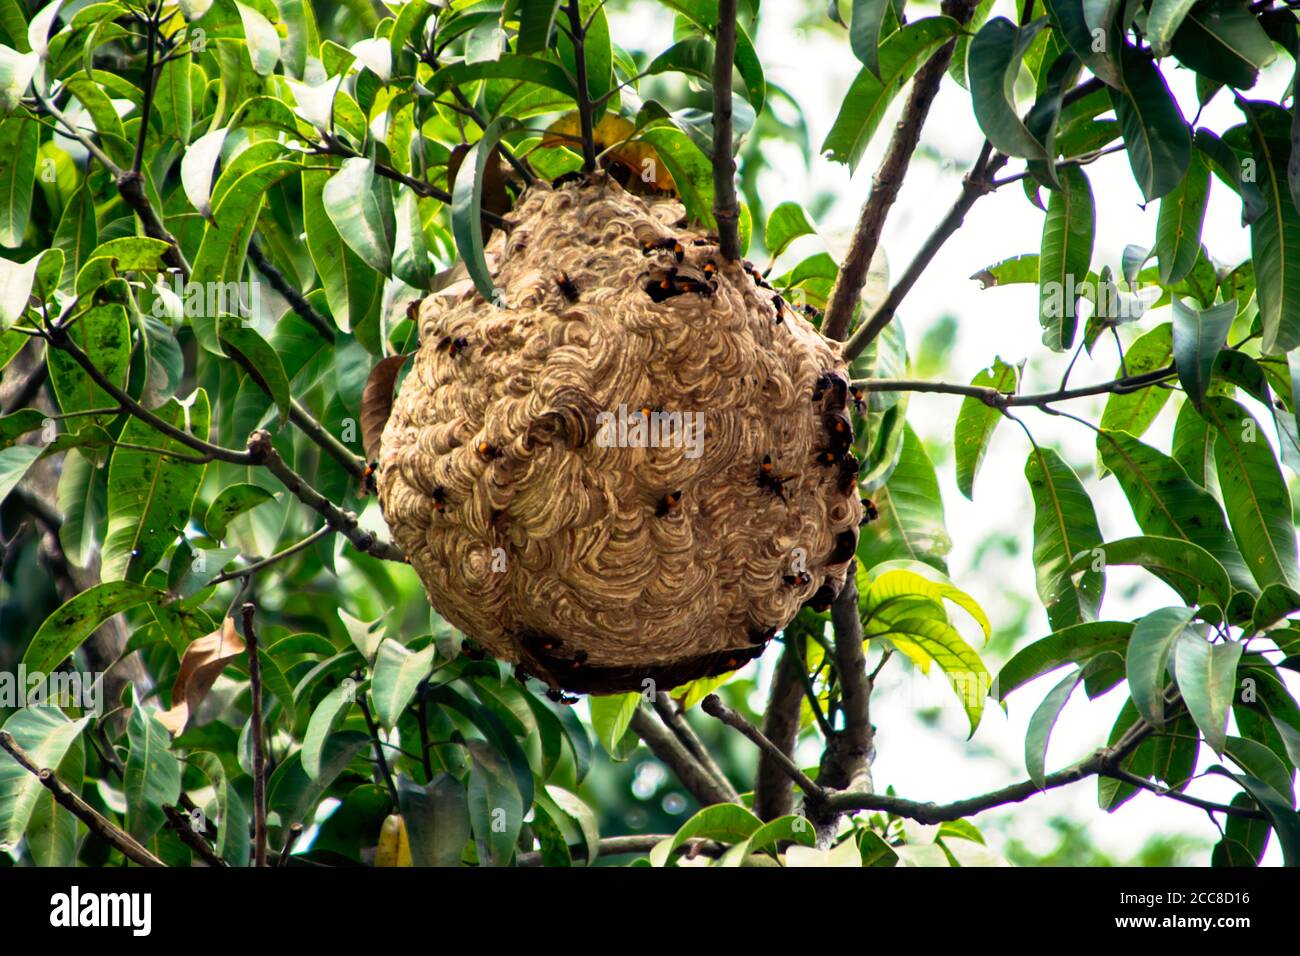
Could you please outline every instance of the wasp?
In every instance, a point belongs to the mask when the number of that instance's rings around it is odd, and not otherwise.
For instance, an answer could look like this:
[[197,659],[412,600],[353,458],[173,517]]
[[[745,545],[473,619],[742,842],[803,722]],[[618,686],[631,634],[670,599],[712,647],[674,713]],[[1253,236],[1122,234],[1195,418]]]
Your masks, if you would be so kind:
[[790,586],[805,586],[811,582],[811,575],[805,571],[783,575],[782,579],[784,583]]
[[825,450],[816,454],[815,459],[816,463],[824,467],[828,467],[835,464],[839,460],[835,454],[829,450]]
[[564,694],[560,689],[550,688],[546,693],[547,698],[552,701],[567,706],[571,706],[577,703],[580,698]]
[[557,285],[560,291],[569,302],[574,302],[578,301],[579,295],[579,290],[575,284],[569,277],[565,271],[561,271],[557,280]]
[[438,486],[433,489],[431,496],[432,502],[435,510],[441,513],[445,511],[446,505],[446,491],[442,486]]
[[679,506],[682,495],[682,491],[678,490],[665,495],[660,501],[656,509],[656,516],[661,518],[666,517],[673,513]]
[[810,304],[805,303],[801,308],[805,316],[815,321],[819,321],[823,315],[822,311],[818,309]]
[[653,279],[646,285],[645,290],[653,302],[659,303],[675,296],[683,294],[685,290],[676,283],[676,272],[674,268],[657,281]]
[[777,628],[772,627],[765,630],[751,630],[748,635],[750,642],[755,645],[764,644],[773,639],[777,632]]
[[372,461],[365,466],[361,478],[365,493],[369,495],[376,495],[378,491],[375,477],[379,467],[379,461]]
[[841,564],[852,558],[856,551],[858,535],[855,529],[846,529],[836,537],[835,544],[827,560],[827,564]]
[[486,656],[485,652],[476,648],[467,639],[462,641],[461,648],[462,653],[467,656],[472,660],[476,661],[483,660]]
[[481,441],[477,447],[477,453],[484,459],[490,461],[500,458],[502,454],[500,448],[486,441]]
[[778,325],[784,321],[786,304],[784,299],[779,293],[775,293],[772,299],[773,305],[776,311],[776,317],[775,321]]
[[838,457],[843,455],[852,444],[854,436],[852,426],[844,412],[833,412],[824,417],[824,424],[828,437],[830,450]]
[[836,593],[830,582],[825,582],[808,600],[804,606],[809,607],[813,610],[820,613],[828,610],[836,595]]
[[812,401],[815,403],[821,401],[824,395],[825,390],[831,386],[835,379],[831,372],[824,372],[818,378],[815,383],[812,395]]
[[446,351],[451,359],[455,359],[460,353],[468,348],[470,343],[467,337],[444,337],[439,343],[438,347],[440,351]]
[[705,274],[711,277],[717,274],[718,270],[717,266],[714,260],[710,259],[703,264],[702,269]]
[[569,664],[570,668],[577,669],[583,666],[586,662],[588,658],[588,652],[580,650],[575,653],[573,660]]
[[853,384],[849,385],[849,392],[855,411],[859,414],[863,414],[866,408],[864,397],[865,393],[861,386]]
[[864,510],[864,515],[859,525],[880,519],[879,518],[879,513],[876,505],[870,498],[862,498],[861,500]]
[[855,486],[861,465],[858,459],[850,452],[846,452],[840,460],[839,464],[838,489],[841,494],[846,494]]
[[671,251],[679,264],[684,261],[685,248],[675,237],[665,237],[646,242],[642,244],[643,255],[649,255],[658,251]]
[[759,272],[752,262],[745,259],[742,263],[742,267],[759,288],[770,289],[773,287],[766,281],[765,275]]
[[757,479],[759,485],[785,501],[786,499],[784,487],[784,483],[795,477],[794,475],[777,476],[774,471],[774,467],[770,455],[766,455],[760,465]]
[[574,170],[562,174],[553,180],[550,185],[554,188],[558,188],[568,183],[581,181],[584,177],[584,173]]

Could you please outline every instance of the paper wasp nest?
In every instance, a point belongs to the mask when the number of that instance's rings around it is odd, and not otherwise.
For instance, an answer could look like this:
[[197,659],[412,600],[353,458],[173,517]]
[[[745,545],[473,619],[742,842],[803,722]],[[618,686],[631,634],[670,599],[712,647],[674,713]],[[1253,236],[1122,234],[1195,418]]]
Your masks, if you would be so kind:
[[530,189],[489,247],[502,307],[469,290],[426,299],[418,309],[421,344],[383,432],[378,485],[386,520],[443,616],[490,652],[557,688],[594,694],[641,690],[648,678],[661,690],[734,669],[757,655],[805,602],[826,606],[842,584],[862,517],[846,405],[847,376],[834,345],[741,264],[724,262],[713,242],[684,228],[677,202],[648,204],[602,176],[590,183]]

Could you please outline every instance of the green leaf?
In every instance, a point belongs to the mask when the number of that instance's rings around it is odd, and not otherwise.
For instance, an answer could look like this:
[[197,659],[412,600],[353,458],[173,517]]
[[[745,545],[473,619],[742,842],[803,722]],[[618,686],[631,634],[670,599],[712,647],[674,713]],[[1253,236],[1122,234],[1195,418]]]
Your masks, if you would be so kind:
[[894,97],[923,61],[960,31],[959,25],[949,17],[927,17],[903,27],[887,38],[879,49],[879,76],[864,68],[852,82],[834,122],[821,147],[821,152],[833,161],[847,164],[854,171]]
[[[74,815],[55,801],[52,792],[43,791],[38,797],[26,830],[26,844],[34,864],[39,867],[75,867],[80,835],[85,828]],[[81,739],[77,739],[54,769],[58,779],[74,793],[81,793],[85,780],[85,745]],[[0,821],[0,834],[5,825]]]
[[[999,410],[974,397],[968,397],[963,400],[954,428],[954,446],[957,485],[962,494],[973,501],[973,485],[983,460],[993,433],[1003,416]],[[1018,387],[1020,366],[1012,366],[998,356],[990,367],[978,373],[971,382],[971,386],[991,388],[1003,393],[1014,393]]]
[[177,804],[181,790],[180,764],[170,750],[170,736],[151,711],[145,711],[137,700],[133,705],[127,727],[129,750],[123,777],[123,789],[127,804],[127,819],[130,834],[142,843],[150,840],[163,823],[162,804]]
[[308,250],[322,285],[331,315],[340,329],[346,333],[360,326],[370,313],[380,295],[380,284],[374,271],[344,242],[324,209],[322,194],[329,172],[323,169],[304,169],[302,175],[304,219]]
[[486,166],[502,132],[502,122],[498,119],[489,124],[482,137],[465,155],[457,172],[453,191],[452,212],[452,227],[457,249],[477,290],[489,302],[497,302],[496,287],[485,259],[481,220],[483,183]]
[[0,502],[2,502],[25,475],[29,468],[42,453],[41,447],[34,445],[17,445],[0,450]]
[[1289,122],[1286,113],[1276,106],[1238,101],[1249,124],[1254,171],[1265,206],[1265,212],[1251,223],[1251,246],[1256,282],[1256,294],[1263,334],[1261,347],[1264,353],[1287,352],[1300,345],[1300,215],[1290,195],[1286,169],[1290,155]]
[[692,138],[678,128],[663,126],[650,129],[643,133],[641,139],[653,147],[660,160],[667,167],[679,193],[679,197],[686,208],[688,218],[709,228],[716,227],[712,212],[713,194],[712,168],[709,159]]
[[1091,189],[1085,174],[1075,166],[1059,170],[1061,189],[1052,191],[1042,233],[1039,267],[1039,318],[1043,331],[1042,342],[1054,351],[1065,351],[1073,343],[1077,322],[1076,310],[1078,291],[1087,280],[1094,241],[1095,213]]
[[1175,673],[1177,685],[1190,714],[1203,734],[1208,745],[1218,754],[1223,755],[1226,742],[1226,721],[1236,685],[1237,665],[1242,653],[1242,645],[1234,640],[1213,644],[1194,631],[1184,631],[1178,639],[1175,651]]
[[281,43],[275,26],[258,11],[241,3],[236,3],[248,49],[249,56],[254,69],[259,76],[267,76],[271,74],[279,60]]
[[0,330],[7,330],[20,320],[27,310],[39,264],[44,253],[38,253],[22,264],[5,258],[0,258]]
[[300,752],[302,768],[310,779],[316,780],[321,777],[325,748],[339,719],[348,712],[368,685],[367,681],[358,682],[350,678],[346,678],[322,698],[312,713],[303,736],[303,744]]
[[522,54],[533,54],[542,52],[546,49],[561,0],[520,0],[518,7],[519,26],[515,52]]
[[252,376],[261,390],[271,398],[277,409],[281,426],[289,418],[292,401],[290,383],[279,354],[256,330],[237,317],[228,315],[221,318],[218,326],[220,343],[237,359],[242,357],[245,370]]
[[[4,724],[4,731],[12,735],[18,745],[26,751],[36,765],[42,769],[58,767],[91,718],[85,717],[73,722],[56,707],[38,706],[19,709],[12,713]],[[7,753],[0,753],[0,849],[7,850],[16,848],[27,828],[33,812],[45,790],[39,779],[22,767]]]
[[1033,135],[1020,118],[1015,103],[1015,83],[1023,61],[1038,33],[1047,23],[1047,19],[1039,19],[1023,27],[1018,27],[1005,17],[996,17],[987,22],[970,43],[967,62],[967,69],[975,117],[988,139],[999,150],[1012,156],[1043,160],[1048,158],[1044,145]]
[[901,620],[873,621],[873,627],[868,628],[868,637],[888,637],[894,644],[907,652],[905,645],[912,645],[937,663],[948,679],[962,706],[970,724],[970,737],[975,733],[982,716],[984,699],[991,682],[988,672],[977,652],[967,644],[956,629],[944,621],[925,617],[908,617]]
[[1124,654],[1134,625],[1130,622],[1116,621],[1095,621],[1066,627],[1021,649],[1001,670],[996,681],[998,699],[1003,700],[1014,690],[1039,677],[1071,662],[1082,664],[1103,654],[1111,653]]
[[1292,769],[1288,767],[1278,755],[1266,745],[1255,740],[1234,736],[1227,736],[1225,747],[1225,754],[1244,771],[1262,780],[1293,804],[1295,799]]
[[38,125],[35,120],[25,116],[16,115],[0,121],[0,246],[15,248],[21,246],[30,214],[38,148]]
[[796,239],[817,233],[815,227],[810,221],[803,207],[792,201],[781,202],[770,214],[765,228],[764,243],[770,256],[776,260]]
[[609,755],[618,753],[618,745],[627,731],[631,721],[642,700],[641,694],[637,693],[621,694],[592,697],[589,702],[591,724],[601,745]]
[[[189,520],[193,502],[207,466],[176,460],[155,453],[119,447],[114,450],[108,477],[108,521],[103,554],[102,576],[107,580],[125,579],[138,582],[159,561]],[[202,439],[208,437],[209,413],[207,395],[200,389],[187,407],[172,399],[154,413],[160,418]],[[142,420],[132,417],[122,430],[121,442],[186,453],[190,451],[174,439],[159,433]]]
[[946,572],[945,557],[952,546],[945,526],[942,500],[934,467],[918,436],[906,425],[899,461],[885,485],[872,493],[880,517],[862,528],[857,554],[861,564],[868,570],[883,562],[898,559],[918,560]]
[[1117,4],[1109,3],[1103,6],[1082,0],[1045,0],[1044,5],[1064,41],[1094,75],[1110,86],[1118,88],[1123,85],[1118,65],[1110,54],[1110,39],[1115,36],[1114,21],[1118,12]]
[[983,290],[1000,285],[1026,283],[1038,283],[1039,267],[1039,253],[1027,253],[1003,260],[973,274],[970,278],[980,281]]
[[1229,0],[1210,0],[1191,9],[1173,38],[1172,52],[1183,65],[1196,71],[1199,76],[1242,89],[1252,87],[1258,78],[1258,71],[1277,58],[1273,42],[1253,11],[1246,6]]
[[1300,589],[1300,578],[1296,565],[1297,546],[1289,493],[1273,451],[1255,419],[1241,406],[1225,397],[1207,397],[1203,404],[1203,416],[1216,427],[1217,434],[1214,444],[1216,469],[1230,525],[1240,550],[1259,586],[1280,583]]
[[1275,791],[1262,781],[1252,775],[1233,773],[1218,765],[1208,768],[1207,773],[1216,773],[1234,779],[1247,791],[1257,804],[1267,815],[1277,835],[1283,854],[1284,865],[1290,867],[1300,866],[1300,814]]
[[326,212],[339,234],[362,259],[375,270],[386,275],[391,272],[395,221],[391,198],[387,185],[376,178],[373,161],[359,157],[348,159],[323,187],[322,200]]
[[1219,561],[1230,577],[1233,587],[1253,591],[1255,584],[1233,540],[1219,503],[1208,491],[1188,478],[1178,462],[1125,433],[1102,430],[1097,439],[1104,466],[1115,474],[1128,500],[1139,527],[1147,535],[1186,540],[1203,548]]
[[303,768],[300,754],[296,752],[278,766],[272,776],[268,789],[268,811],[279,815],[281,827],[286,830],[294,823],[311,821],[317,806],[334,782],[358,753],[371,744],[367,734],[355,731],[344,731],[331,735],[326,741],[321,758],[320,773],[311,778]]
[[471,757],[469,785],[469,813],[480,862],[492,866],[507,866],[514,856],[516,840],[523,824],[524,805],[507,762],[498,752],[485,742],[471,739],[465,742]]
[[[1107,399],[1099,427],[1105,430],[1126,432],[1139,439],[1154,420],[1169,398],[1169,390],[1157,387],[1148,387],[1124,394],[1113,394]],[[1173,328],[1171,323],[1163,323],[1145,333],[1127,349],[1123,368],[1117,370],[1116,377],[1122,377],[1126,368],[1128,375],[1142,375],[1169,366],[1173,356]]]
[[1170,583],[1188,603],[1212,603],[1225,608],[1232,593],[1232,586],[1226,570],[1208,551],[1189,541],[1159,536],[1137,536],[1112,541],[1101,545],[1100,552],[1081,555],[1070,565],[1069,573],[1078,574],[1090,569],[1099,558],[1103,566],[1120,565],[1134,565],[1143,567]]
[[1175,294],[1171,300],[1174,315],[1172,342],[1173,352],[1180,382],[1191,401],[1198,407],[1207,391],[1215,361],[1226,342],[1227,335],[1236,315],[1236,304],[1233,299],[1200,311],[1187,305]]
[[459,866],[465,847],[472,836],[466,786],[450,774],[437,773],[426,787],[421,787],[404,777],[398,779],[398,788],[401,814],[407,829],[414,866],[436,867]]
[[[125,308],[116,302],[89,308],[69,330],[69,334],[110,382],[120,387],[125,386],[130,354],[130,329]],[[117,407],[117,401],[99,387],[67,353],[57,349],[50,349],[46,352],[51,382],[61,410],[66,413]]]
[[1160,201],[1154,254],[1159,258],[1160,282],[1164,285],[1174,285],[1184,280],[1192,270],[1200,252],[1202,228],[1209,194],[1209,166],[1198,150],[1192,154],[1186,175],[1178,185]]
[[1133,702],[1141,716],[1154,727],[1159,728],[1164,724],[1164,689],[1167,681],[1166,670],[1170,655],[1195,613],[1190,607],[1167,607],[1148,613],[1135,623],[1126,658],[1126,674]]
[[216,165],[219,158],[229,129],[224,127],[208,131],[188,146],[182,157],[180,171],[182,186],[186,196],[197,211],[206,219],[212,219],[211,192]]
[[1174,35],[1197,0],[1152,0],[1151,7],[1147,18],[1146,33],[1157,58],[1167,56],[1170,51],[1170,45]]
[[109,581],[94,586],[74,596],[57,609],[42,623],[25,651],[22,661],[29,673],[51,673],[70,655],[109,617],[163,595],[158,589],[127,581]]
[[173,137],[183,145],[189,144],[192,128],[191,61],[189,55],[183,55],[163,65],[159,71],[154,96],[154,106],[161,121],[166,139]]
[[1051,731],[1067,703],[1070,696],[1083,678],[1083,670],[1079,667],[1049,692],[1031,717],[1025,738],[1025,762],[1030,777],[1038,787],[1045,788],[1045,762]]
[[392,729],[413,697],[421,681],[429,675],[436,650],[435,645],[430,644],[419,652],[412,652],[396,641],[389,639],[380,644],[374,665],[372,696],[380,723],[387,729]]
[[1183,179],[1190,163],[1191,137],[1188,127],[1161,73],[1149,59],[1125,44],[1121,52],[1124,90],[1115,90],[1108,87],[1108,93],[1120,125],[1134,177],[1148,202],[1170,193]]
[[223,540],[230,523],[236,517],[267,501],[274,500],[274,496],[267,490],[259,486],[246,483],[239,483],[224,488],[208,507],[203,523],[205,530],[216,540]]
[[1081,552],[1092,552],[1102,540],[1092,502],[1074,472],[1054,450],[1036,447],[1029,455],[1025,470],[1035,505],[1033,558],[1038,592],[1054,629],[1091,620],[1097,615],[1105,588],[1104,570],[1088,570],[1077,584],[1069,573],[1071,560]]
[[674,852],[693,838],[707,839],[730,845],[739,843],[753,836],[763,826],[762,821],[747,809],[736,804],[717,804],[705,808],[689,819],[672,838],[662,841],[651,850],[649,856],[652,865],[660,867],[668,864]]
[[[248,811],[219,758],[215,753],[204,751],[194,751],[187,756],[187,763],[194,766],[207,776],[214,790],[217,830],[214,846],[215,851],[233,867],[243,867],[248,865],[250,853],[249,826]],[[214,814],[208,813],[210,819]]]
[[851,48],[855,56],[873,74],[880,76],[879,57],[880,37],[886,11],[890,7],[891,0],[853,0],[849,35]]
[[65,206],[53,239],[53,247],[63,251],[65,259],[64,269],[60,284],[61,291],[70,294],[75,287],[75,277],[90,256],[98,241],[95,206],[88,179],[82,183],[68,200]]

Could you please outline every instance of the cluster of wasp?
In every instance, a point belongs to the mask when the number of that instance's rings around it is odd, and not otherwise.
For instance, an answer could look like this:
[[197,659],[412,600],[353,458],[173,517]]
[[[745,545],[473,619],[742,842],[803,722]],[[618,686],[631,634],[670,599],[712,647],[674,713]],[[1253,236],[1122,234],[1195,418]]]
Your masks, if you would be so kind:
[[[742,260],[742,267],[758,287],[772,293],[772,303],[776,313],[776,323],[781,324],[784,320],[786,310],[789,306],[784,296],[778,292],[774,288],[767,280],[767,272],[760,272],[750,260]],[[805,316],[814,321],[820,321],[822,312],[810,304],[805,303],[799,307]]]

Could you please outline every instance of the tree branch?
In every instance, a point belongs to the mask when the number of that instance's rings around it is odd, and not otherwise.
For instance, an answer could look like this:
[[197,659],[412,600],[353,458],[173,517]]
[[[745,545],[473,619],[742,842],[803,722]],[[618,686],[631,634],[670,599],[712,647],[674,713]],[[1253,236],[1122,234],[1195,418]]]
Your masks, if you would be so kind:
[[[600,857],[647,853],[663,840],[672,840],[673,834],[642,834],[601,838],[597,843]],[[685,844],[689,855],[701,854],[712,857],[719,856],[728,848],[714,841],[692,837]],[[538,851],[519,854],[515,860],[520,867],[537,867],[543,864],[542,854]],[[578,844],[569,847],[572,857],[577,860],[586,860],[588,856],[585,844]]]
[[128,859],[142,866],[161,867],[165,864],[126,832],[102,815],[59,780],[52,770],[38,767],[32,759],[9,732],[0,731],[0,747],[7,751],[22,768],[37,777],[39,781],[51,794],[56,802],[86,824],[90,831],[118,850]]
[[249,244],[247,255],[249,260],[257,270],[280,295],[287,301],[294,312],[310,324],[321,337],[332,344],[336,339],[329,323],[287,279],[264,254],[254,238]]
[[254,842],[254,865],[259,868],[267,866],[266,777],[265,749],[263,737],[261,670],[258,647],[259,641],[254,625],[255,606],[249,601],[241,606],[250,680],[253,758]]
[[576,99],[580,122],[582,141],[584,171],[590,173],[595,171],[596,163],[593,123],[593,111],[588,80],[585,45],[585,32],[581,20],[578,0],[568,0],[566,7],[574,53]]
[[873,754],[873,728],[870,721],[869,708],[873,685],[866,668],[863,628],[859,613],[855,561],[851,561],[843,585],[830,607],[835,638],[836,674],[839,682],[843,727],[828,740],[818,778],[819,784],[838,790],[872,789],[870,765]]
[[323,517],[331,528],[345,535],[358,550],[385,560],[405,562],[406,558],[398,547],[359,527],[356,514],[344,511],[332,503],[289,466],[274,448],[269,432],[259,429],[251,434],[248,441],[249,463],[265,466],[296,497]]
[[180,840],[211,867],[218,868],[228,868],[228,863],[218,855],[209,843],[195,832],[191,825],[191,817],[176,807],[165,803],[162,808],[170,827]]
[[654,707],[664,724],[674,733],[685,748],[701,765],[722,791],[726,793],[730,802],[739,802],[739,795],[698,736],[688,723],[683,712],[667,692],[658,692],[655,696]]
[[[922,128],[949,64],[956,44],[955,38],[938,49],[917,73],[902,115],[873,181],[872,190],[862,208],[853,238],[830,295],[822,327],[825,335],[832,339],[843,339],[847,333],[887,217],[896,199],[911,158],[918,145]],[[976,6],[975,0],[943,0],[941,11],[963,25],[968,22]]]
[[758,818],[768,821],[792,813],[794,806],[791,782],[783,767],[784,762],[792,758],[798,738],[803,694],[803,660],[799,649],[787,635],[785,646],[774,672],[762,721],[761,733],[776,749],[780,756],[765,750],[761,752],[755,780],[753,808]]
[[852,384],[868,392],[901,392],[905,391],[950,394],[976,398],[993,408],[1003,409],[1011,407],[1043,407],[1057,402],[1103,394],[1125,394],[1167,381],[1176,376],[1175,365],[1170,365],[1138,375],[1124,377],[1093,385],[1041,393],[1018,395],[989,387],[920,380],[894,379],[855,379]]
[[729,796],[712,778],[700,763],[689,752],[671,731],[645,708],[639,706],[633,715],[630,726],[660,760],[672,770],[682,784],[702,806],[733,802]]
[[712,79],[713,145],[712,163],[714,187],[713,213],[718,228],[720,252],[728,261],[740,260],[739,223],[739,209],[735,186],[736,164],[733,157],[732,77],[736,42],[737,0],[719,0]]
[[740,732],[752,742],[765,754],[769,756],[788,778],[792,781],[809,797],[817,801],[824,799],[826,790],[810,779],[778,746],[768,739],[754,726],[739,714],[727,707],[716,694],[710,694],[703,700],[702,707],[705,712]]

